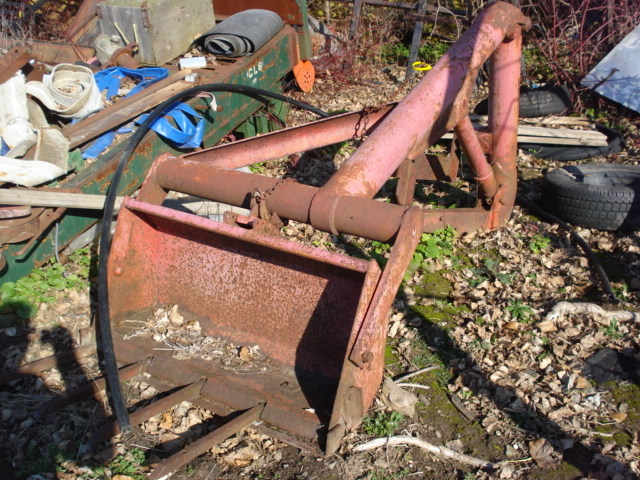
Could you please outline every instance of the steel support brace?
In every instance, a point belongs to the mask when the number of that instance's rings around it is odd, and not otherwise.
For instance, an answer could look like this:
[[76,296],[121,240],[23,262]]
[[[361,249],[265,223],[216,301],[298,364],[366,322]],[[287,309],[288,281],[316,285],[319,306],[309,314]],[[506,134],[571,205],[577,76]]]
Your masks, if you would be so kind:
[[[506,222],[513,208],[517,186],[516,170],[519,72],[522,30],[529,26],[529,20],[515,7],[504,2],[494,2],[483,11],[469,29],[398,105],[344,115],[172,159],[162,158],[151,171],[139,197],[142,201],[160,203],[169,188],[247,208],[247,198],[257,189],[275,188],[268,201],[268,207],[282,217],[308,223],[319,229],[334,233],[351,233],[373,239],[390,239],[397,231],[404,208],[383,207],[360,200],[371,199],[404,161],[417,159],[449,129],[454,128],[477,176],[481,190],[491,209],[479,205],[474,209],[454,209],[455,215],[424,210],[425,231],[449,224],[462,231],[480,228],[493,228]],[[367,139],[321,189],[292,184],[274,185],[274,181],[253,175],[224,173],[215,167],[236,168],[303,151],[355,137],[367,133]],[[492,73],[490,87],[489,136],[474,132],[468,117],[468,102],[477,73],[486,60],[491,61]],[[372,211],[376,212],[376,226],[369,225]],[[490,160],[485,157],[487,138],[490,142]],[[408,200],[406,191],[403,200]]]

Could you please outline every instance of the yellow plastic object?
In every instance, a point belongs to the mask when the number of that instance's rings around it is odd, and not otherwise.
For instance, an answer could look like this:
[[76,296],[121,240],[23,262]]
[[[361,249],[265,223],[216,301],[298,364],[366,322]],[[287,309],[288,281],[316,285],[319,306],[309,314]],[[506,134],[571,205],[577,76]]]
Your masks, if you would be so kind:
[[413,62],[412,67],[415,71],[427,71],[431,69],[432,67],[431,65],[426,63],[427,62],[420,61],[417,61]]
[[305,93],[310,92],[312,88],[315,81],[315,69],[313,65],[310,61],[306,60],[304,61],[300,61],[293,69],[293,73],[296,80],[300,89]]

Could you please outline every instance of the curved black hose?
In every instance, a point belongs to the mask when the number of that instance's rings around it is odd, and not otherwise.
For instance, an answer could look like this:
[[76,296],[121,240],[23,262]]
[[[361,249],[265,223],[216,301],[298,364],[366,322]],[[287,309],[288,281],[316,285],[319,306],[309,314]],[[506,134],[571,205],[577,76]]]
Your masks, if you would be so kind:
[[609,302],[614,303],[620,302],[616,297],[608,277],[600,261],[585,240],[568,224],[558,217],[525,200],[518,196],[517,203],[533,213],[537,216],[550,223],[556,223],[569,233],[570,235],[583,250],[592,268],[600,280],[601,286],[605,293]]
[[111,396],[112,405],[120,428],[123,433],[129,432],[131,428],[128,412],[123,396],[118,374],[118,369],[113,344],[110,311],[108,301],[107,267],[111,242],[110,235],[114,207],[120,181],[126,166],[133,152],[140,141],[149,130],[152,123],[163,115],[167,109],[176,102],[194,95],[202,91],[228,92],[263,96],[286,102],[298,107],[308,110],[322,117],[328,117],[329,114],[308,104],[277,93],[262,89],[248,86],[228,84],[218,84],[214,83],[190,88],[171,97],[153,109],[145,120],[132,135],[127,142],[112,178],[106,198],[99,246],[98,277],[98,315],[100,327],[100,336],[102,352],[107,382]]

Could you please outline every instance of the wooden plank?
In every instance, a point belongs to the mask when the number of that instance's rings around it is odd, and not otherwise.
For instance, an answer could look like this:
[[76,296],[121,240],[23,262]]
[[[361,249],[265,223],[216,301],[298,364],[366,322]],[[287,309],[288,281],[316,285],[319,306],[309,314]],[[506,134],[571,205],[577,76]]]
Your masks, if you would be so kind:
[[78,60],[86,61],[94,55],[94,49],[86,47],[76,46],[66,43],[47,42],[35,41],[29,41],[34,58],[48,64],[70,63],[74,64]]
[[607,146],[607,140],[582,139],[578,138],[556,138],[532,136],[522,136],[518,135],[518,143],[546,144],[551,145],[563,145],[586,146]]
[[[56,207],[86,209],[99,210],[103,209],[106,196],[102,195],[45,191],[18,189],[10,188],[12,189],[0,189],[0,204],[9,205],[22,205],[46,207]],[[115,210],[120,208],[122,201],[124,197],[116,197]]]
[[30,46],[26,45],[24,46],[15,46],[0,58],[0,85],[7,81],[28,62],[33,58]]
[[528,126],[518,126],[518,134],[523,135],[544,137],[565,138],[591,139],[598,140],[602,140],[606,141],[606,135],[596,130],[582,130],[562,128],[551,128]]
[[[587,126],[591,127],[594,124],[585,117],[553,116],[550,116],[547,117],[520,118],[518,122],[523,123],[536,125],[540,124],[545,125],[564,125]],[[472,122],[478,121],[481,122],[488,122],[488,115],[469,115]]]
[[62,133],[70,140],[70,150],[93,139],[102,134],[123,124],[155,107],[172,96],[196,85],[182,79],[192,71],[186,69],[160,81],[129,97],[122,99],[97,113],[74,124],[69,125],[62,129]]
[[[607,137],[606,135],[596,130],[587,130],[564,128],[554,128],[533,126],[519,125],[518,128],[518,135],[525,136],[560,138],[570,138],[584,140],[606,141]],[[482,127],[486,127],[488,123],[477,121],[472,123],[475,128]]]
[[[571,138],[564,138],[518,135],[517,140],[518,143],[528,143],[537,144],[579,146],[607,146],[607,140]],[[451,140],[453,137],[453,133],[448,133],[440,137],[445,140]]]

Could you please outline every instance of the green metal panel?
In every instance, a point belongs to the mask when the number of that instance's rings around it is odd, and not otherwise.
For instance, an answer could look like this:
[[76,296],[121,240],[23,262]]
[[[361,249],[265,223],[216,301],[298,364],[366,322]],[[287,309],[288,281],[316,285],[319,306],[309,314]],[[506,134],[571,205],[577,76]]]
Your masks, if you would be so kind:
[[[56,233],[55,224],[51,226],[40,241],[34,243],[24,255],[17,254],[26,244],[5,245],[3,252],[8,265],[0,274],[0,281],[14,281],[29,273],[33,268],[45,262],[55,254],[56,234],[59,250],[98,220],[101,212],[69,209],[59,220]],[[282,32],[273,41],[273,48],[269,48],[266,52],[239,60],[240,65],[246,64],[248,68],[240,70],[226,78],[212,78],[213,82],[252,86],[276,92],[281,92],[280,80],[294,67],[289,34]],[[223,108],[221,112],[209,112],[204,116],[207,123],[204,145],[208,147],[215,145],[227,134],[237,128],[264,104],[260,101],[245,95],[226,93],[215,94],[217,104]],[[151,131],[138,145],[121,180],[119,194],[130,194],[140,186],[154,159],[162,153],[168,152],[178,155],[186,152],[176,150]],[[119,143],[73,178],[60,183],[60,187],[80,189],[83,193],[105,194],[125,143]],[[206,99],[196,98],[188,102],[193,108],[205,105]],[[265,128],[268,122],[257,121],[250,129]],[[282,115],[285,110],[274,101],[275,115]]]
[[306,0],[296,0],[302,14],[303,20],[303,24],[300,28],[298,39],[301,60],[308,60],[312,55],[312,51],[310,27],[308,17],[307,3]]

